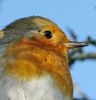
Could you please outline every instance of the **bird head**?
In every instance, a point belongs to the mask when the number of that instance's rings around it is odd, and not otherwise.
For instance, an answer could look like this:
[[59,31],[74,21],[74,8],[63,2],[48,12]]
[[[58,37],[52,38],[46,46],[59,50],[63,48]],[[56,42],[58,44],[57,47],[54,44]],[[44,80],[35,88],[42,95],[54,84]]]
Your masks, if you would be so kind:
[[[55,23],[50,20],[49,19],[38,16],[31,16],[33,17],[24,18],[17,20],[4,28],[1,32],[0,31],[2,37],[0,39],[0,44],[6,44],[14,42],[18,40],[19,40],[25,43],[25,42],[31,44],[31,43],[35,43],[36,44],[37,42],[37,45],[42,45],[46,47],[47,46],[51,47],[58,51],[62,52],[62,54],[68,50],[74,48],[86,46],[88,44],[86,44],[82,42],[73,42],[69,40],[65,34]],[[31,41],[35,40],[34,41],[34,42]]]

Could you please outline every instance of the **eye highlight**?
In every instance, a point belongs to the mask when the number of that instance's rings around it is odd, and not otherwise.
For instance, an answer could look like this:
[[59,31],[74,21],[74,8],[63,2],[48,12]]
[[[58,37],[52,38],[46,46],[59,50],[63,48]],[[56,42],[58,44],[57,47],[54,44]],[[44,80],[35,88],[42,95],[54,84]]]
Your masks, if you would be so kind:
[[44,31],[43,33],[46,38],[51,39],[52,37],[52,32],[50,31]]

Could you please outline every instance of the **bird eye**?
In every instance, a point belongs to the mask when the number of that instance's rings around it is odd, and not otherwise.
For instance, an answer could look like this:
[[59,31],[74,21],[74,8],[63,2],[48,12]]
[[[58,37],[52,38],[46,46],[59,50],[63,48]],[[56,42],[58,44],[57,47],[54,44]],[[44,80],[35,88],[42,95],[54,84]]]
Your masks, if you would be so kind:
[[51,39],[52,35],[53,34],[49,31],[44,31],[43,33],[46,38]]

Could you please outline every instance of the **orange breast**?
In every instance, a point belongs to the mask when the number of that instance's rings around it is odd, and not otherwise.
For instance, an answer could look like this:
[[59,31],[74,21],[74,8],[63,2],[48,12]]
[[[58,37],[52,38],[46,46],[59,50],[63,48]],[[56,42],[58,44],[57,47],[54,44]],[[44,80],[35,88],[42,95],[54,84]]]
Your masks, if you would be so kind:
[[3,57],[5,60],[4,66],[5,70],[5,73],[14,77],[18,77],[19,79],[30,80],[28,81],[32,80],[32,77],[36,77],[38,78],[43,76],[41,75],[47,74],[47,73],[51,75],[54,81],[54,82],[61,91],[68,96],[72,96],[73,94],[73,88],[70,74],[68,66],[67,55],[68,54],[66,54],[62,56],[61,54],[51,47],[50,46],[47,48],[43,46],[34,44],[34,43],[30,45],[30,44],[15,43],[7,47],[7,48],[3,56]]

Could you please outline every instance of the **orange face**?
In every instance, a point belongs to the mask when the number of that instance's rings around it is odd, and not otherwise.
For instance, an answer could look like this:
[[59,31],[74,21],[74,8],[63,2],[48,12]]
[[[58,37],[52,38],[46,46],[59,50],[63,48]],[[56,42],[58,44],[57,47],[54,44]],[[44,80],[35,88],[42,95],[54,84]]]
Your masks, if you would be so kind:
[[61,52],[63,56],[65,52],[67,54],[68,47],[67,49],[67,46],[63,43],[68,43],[69,41],[69,39],[65,36],[64,32],[59,29],[55,26],[51,25],[53,26],[50,25],[48,26],[44,26],[40,28],[42,29],[38,32],[32,34],[34,35],[29,38],[24,37],[26,38],[21,38],[19,41],[19,43],[32,45],[43,46],[41,47],[46,48],[54,50],[59,52],[60,54]]

